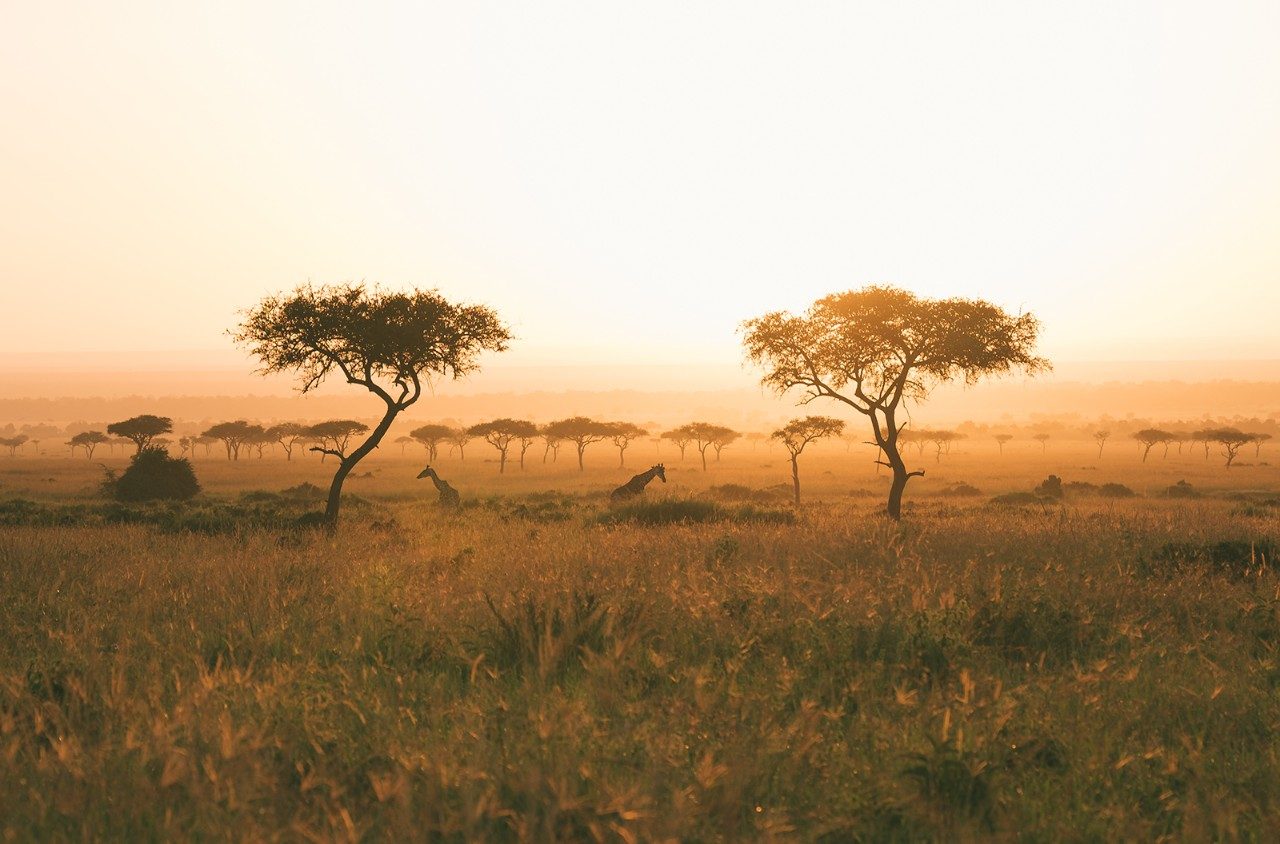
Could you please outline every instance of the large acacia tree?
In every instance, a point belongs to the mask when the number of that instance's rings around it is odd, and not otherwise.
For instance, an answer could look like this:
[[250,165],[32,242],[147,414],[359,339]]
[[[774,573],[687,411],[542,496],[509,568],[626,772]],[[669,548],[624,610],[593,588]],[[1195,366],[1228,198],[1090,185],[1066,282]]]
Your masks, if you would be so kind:
[[364,441],[349,452],[330,451],[339,461],[328,495],[324,519],[331,530],[337,527],[342,484],[357,464],[378,446],[397,416],[421,397],[424,383],[435,377],[460,377],[477,369],[480,352],[505,350],[512,335],[493,310],[483,306],[452,303],[435,291],[392,292],[355,283],[330,286],[303,285],[290,293],[269,297],[249,311],[234,338],[262,361],[261,373],[296,371],[301,378],[300,391],[309,393],[333,374],[376,395],[384,403],[383,415]]
[[777,311],[742,323],[747,358],[764,369],[762,383],[782,393],[797,387],[804,391],[801,405],[820,398],[838,401],[867,417],[874,441],[883,455],[881,462],[894,472],[885,512],[895,520],[900,518],[902,495],[910,478],[925,473],[908,469],[899,450],[899,435],[904,423],[897,420],[905,402],[923,400],[934,385],[959,379],[970,385],[986,375],[1022,370],[1032,373],[1049,368],[1047,361],[1032,354],[1040,325],[1032,314],[1011,315],[986,301],[961,299],[926,299],[893,287],[875,286],[828,296],[816,301],[803,316]]
[[543,430],[545,434],[560,440],[566,440],[575,443],[580,472],[584,470],[584,453],[587,446],[610,436],[612,431],[609,424],[581,416],[577,416],[548,423]]

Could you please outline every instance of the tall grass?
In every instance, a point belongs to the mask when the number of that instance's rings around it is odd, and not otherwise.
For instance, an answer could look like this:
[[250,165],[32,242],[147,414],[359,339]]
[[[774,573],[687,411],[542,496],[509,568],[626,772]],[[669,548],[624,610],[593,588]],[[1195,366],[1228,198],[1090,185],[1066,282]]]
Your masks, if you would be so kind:
[[1025,835],[1034,838],[1276,837],[1280,783],[1274,730],[1280,715],[1280,591],[1269,567],[1224,570],[1210,555],[1181,554],[1175,570],[1151,566],[1169,547],[1276,542],[1276,522],[1229,518],[1227,502],[1147,502],[1046,512],[922,506],[899,528],[873,517],[874,505],[813,505],[792,525],[721,522],[633,530],[521,517],[518,508],[475,508],[456,515],[396,504],[394,529],[362,527],[355,518],[340,536],[260,530],[231,535],[171,534],[146,525],[65,528],[7,527],[0,537],[0,828],[18,838],[216,837],[717,840],[786,836],[837,841]]

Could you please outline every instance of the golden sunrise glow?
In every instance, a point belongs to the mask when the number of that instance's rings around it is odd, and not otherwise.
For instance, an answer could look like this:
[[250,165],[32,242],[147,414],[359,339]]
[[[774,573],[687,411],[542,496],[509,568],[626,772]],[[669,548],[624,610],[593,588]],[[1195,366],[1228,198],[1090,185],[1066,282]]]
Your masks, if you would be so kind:
[[509,361],[623,360],[737,362],[739,320],[771,308],[797,308],[832,290],[888,281],[926,295],[972,295],[1035,312],[1045,323],[1044,351],[1062,359],[1275,357],[1274,320],[1280,298],[1280,4],[1151,2],[1047,4],[436,3],[361,8],[331,4],[9,4],[0,43],[0,272],[6,311],[0,351],[227,349],[237,310],[302,281],[376,280],[393,287],[438,286],[448,295],[486,303],[510,316],[517,336]]

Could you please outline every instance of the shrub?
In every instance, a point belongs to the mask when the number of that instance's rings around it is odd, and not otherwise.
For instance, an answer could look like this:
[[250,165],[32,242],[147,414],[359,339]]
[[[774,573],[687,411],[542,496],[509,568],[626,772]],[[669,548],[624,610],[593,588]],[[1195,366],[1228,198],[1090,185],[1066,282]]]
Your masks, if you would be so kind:
[[118,478],[109,469],[102,488],[106,493],[117,500],[130,502],[163,500],[172,501],[189,500],[201,490],[190,462],[184,458],[173,458],[162,448],[148,447],[133,456],[129,467]]
[[1122,484],[1116,483],[1105,483],[1098,489],[1097,493],[1100,497],[1117,498],[1127,498],[1136,497],[1137,493],[1130,488]]
[[1171,498],[1181,498],[1192,499],[1201,497],[1201,493],[1185,480],[1181,480],[1165,490],[1165,496]]
[[958,482],[947,487],[940,491],[940,495],[954,497],[970,497],[982,495],[981,490],[965,482]]
[[1034,490],[1035,495],[1042,498],[1058,499],[1062,499],[1064,494],[1062,481],[1060,477],[1051,474],[1040,484]]
[[739,523],[791,524],[795,522],[795,515],[789,511],[764,509],[748,505],[731,508],[712,502],[693,499],[665,499],[649,502],[639,502],[615,508],[598,516],[594,522],[603,525],[630,523],[647,526],[724,521]]

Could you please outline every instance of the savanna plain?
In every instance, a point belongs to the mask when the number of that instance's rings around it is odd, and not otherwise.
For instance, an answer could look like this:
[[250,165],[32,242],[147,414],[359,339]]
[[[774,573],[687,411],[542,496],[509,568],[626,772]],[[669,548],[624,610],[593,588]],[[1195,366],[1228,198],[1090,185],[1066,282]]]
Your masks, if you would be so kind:
[[[800,457],[803,504],[791,504],[788,457],[778,446],[735,444],[703,472],[695,454],[636,444],[618,469],[616,450],[593,446],[580,473],[570,453],[499,470],[478,445],[434,465],[463,494],[461,510],[443,511],[429,482],[414,479],[426,458],[383,447],[350,481],[337,534],[289,526],[331,476],[331,462],[196,455],[202,495],[184,506],[104,505],[100,463],[123,469],[125,457],[0,459],[0,826],[6,839],[568,840],[970,840],[1280,839],[1280,588],[1271,557],[1280,545],[1280,478],[1265,448],[1231,466],[1195,447],[1142,463],[1135,443],[1052,442],[996,444],[967,440],[935,459],[932,447],[908,460],[928,473],[911,481],[901,524],[882,517],[886,486],[866,446],[819,442]],[[610,505],[609,490],[661,459],[669,482],[651,484],[639,504]],[[1032,493],[1052,473],[1064,481],[1062,498]],[[1132,498],[1099,495],[1105,483],[1129,486]]]

